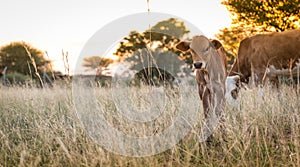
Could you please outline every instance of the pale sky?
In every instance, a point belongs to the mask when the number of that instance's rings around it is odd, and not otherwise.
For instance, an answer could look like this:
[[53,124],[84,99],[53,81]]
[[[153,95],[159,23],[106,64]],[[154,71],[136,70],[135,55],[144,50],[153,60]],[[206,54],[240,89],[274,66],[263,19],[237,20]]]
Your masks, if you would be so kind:
[[[69,52],[71,73],[73,71],[79,55],[85,44],[89,40],[92,35],[104,26],[118,18],[137,13],[147,12],[147,0],[106,0],[102,1],[98,0],[38,0],[6,0],[8,1],[1,0],[0,5],[0,46],[13,41],[26,41],[39,49],[47,51],[55,69],[63,71],[62,50]],[[207,37],[211,38],[222,29],[230,25],[230,18],[229,13],[223,5],[221,5],[221,0],[150,0],[150,11],[174,15],[190,22],[204,33]],[[132,23],[132,27],[136,23]]]

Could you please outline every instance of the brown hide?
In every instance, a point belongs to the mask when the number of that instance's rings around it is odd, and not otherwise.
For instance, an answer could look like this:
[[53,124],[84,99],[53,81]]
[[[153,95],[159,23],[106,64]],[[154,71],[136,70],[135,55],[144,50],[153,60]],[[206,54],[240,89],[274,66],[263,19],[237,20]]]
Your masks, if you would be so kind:
[[[211,41],[217,51],[219,55],[222,60],[223,65],[224,69],[227,69],[227,63],[226,56],[226,52],[222,44],[217,40],[214,39],[212,40]],[[227,70],[225,70],[226,74],[225,74],[227,77]]]
[[192,41],[183,41],[178,44],[176,48],[183,51],[191,51],[193,60],[193,62],[200,62],[203,64],[201,68],[196,69],[196,78],[198,86],[199,95],[203,105],[204,114],[207,119],[208,114],[214,111],[219,117],[224,109],[225,101],[225,93],[226,71],[226,60],[225,51],[220,42],[216,40],[209,41],[206,37],[202,36],[194,36]]
[[[255,75],[256,74],[258,78],[258,83],[261,84],[263,83],[263,79],[266,73],[267,68],[272,65],[277,69],[282,69],[291,68],[295,66],[295,62],[300,58],[300,30],[290,30],[283,32],[277,32],[266,34],[261,34],[250,37],[245,39],[241,41],[240,46],[238,51],[238,55],[229,74],[231,76],[239,74],[242,82],[248,82],[251,75],[252,69]],[[288,66],[292,63],[292,67]]]
[[199,96],[202,101],[204,111],[204,115],[206,119],[207,118],[209,110],[212,100],[212,90],[211,84],[209,79],[209,75],[207,71],[204,69],[197,69],[196,72],[196,79],[198,86],[198,90]]

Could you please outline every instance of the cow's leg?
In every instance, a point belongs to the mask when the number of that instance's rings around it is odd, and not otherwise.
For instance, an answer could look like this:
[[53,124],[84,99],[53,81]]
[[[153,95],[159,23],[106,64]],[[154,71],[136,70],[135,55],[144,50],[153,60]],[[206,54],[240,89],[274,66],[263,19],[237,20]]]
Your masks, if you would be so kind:
[[212,94],[211,90],[206,87],[206,85],[198,85],[200,99],[202,100],[204,115],[205,119],[205,123],[203,128],[201,134],[204,138],[200,139],[202,140],[204,139],[208,147],[209,146],[210,146],[212,142],[213,138],[212,133],[213,128],[214,130],[212,123],[213,125],[213,119],[212,121],[211,117],[212,119],[211,114],[213,112],[212,103]]
[[214,118],[213,102],[213,93],[209,78],[208,72],[205,70],[197,70],[196,77],[198,85],[198,89],[200,98],[202,100],[204,115],[205,119],[205,123],[201,133],[202,137],[201,138],[205,140],[207,145],[211,145],[212,140],[213,138],[212,133],[215,128],[214,122]]
[[204,85],[198,85],[199,93],[200,98],[202,101],[204,113],[204,117],[207,118],[211,108],[211,92],[209,88],[208,88]]
[[212,86],[213,93],[212,100],[213,110],[211,114],[212,118],[211,117],[211,121],[215,124],[210,126],[214,128],[212,129],[218,130],[222,135],[223,140],[226,140],[226,134],[225,127],[226,129],[225,122],[225,118],[223,117],[223,113],[225,109],[225,102],[226,104],[225,97],[225,86],[220,82],[216,82],[212,83],[213,87]]
[[214,100],[213,98],[214,111],[217,117],[219,118],[221,117],[223,112],[225,108],[225,98],[224,91],[222,85],[218,84],[217,83],[215,87],[214,85],[213,91],[214,91],[213,95],[215,96],[213,96]]
[[212,93],[211,89],[210,84],[208,73],[206,70],[202,69],[196,71],[196,78],[198,85],[198,90],[200,98],[202,101],[204,113],[205,118],[207,118],[209,111],[210,113],[211,103],[212,102],[211,99]]
[[212,91],[210,87],[210,84],[207,84],[203,85],[198,85],[199,87],[199,94],[202,101],[204,114],[205,119],[205,123],[201,134],[203,136],[207,145],[208,146],[210,146],[212,144],[213,138],[212,134],[215,127],[214,123],[215,123],[214,117],[213,98]]
[[273,87],[278,89],[279,87],[279,80],[278,76],[269,76],[264,73],[259,73],[258,71],[257,76],[257,81],[258,85],[255,86],[264,86],[269,83],[273,86]]

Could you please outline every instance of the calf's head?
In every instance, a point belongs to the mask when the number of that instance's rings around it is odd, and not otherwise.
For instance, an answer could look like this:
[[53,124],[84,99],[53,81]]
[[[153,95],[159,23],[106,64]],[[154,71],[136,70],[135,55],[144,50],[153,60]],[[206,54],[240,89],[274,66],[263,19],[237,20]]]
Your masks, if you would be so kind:
[[227,76],[226,81],[226,93],[227,99],[237,100],[235,99],[237,99],[239,95],[239,91],[241,87],[240,84],[240,77],[237,75],[233,76]]
[[208,40],[205,36],[199,35],[201,36],[194,36],[191,41],[182,41],[176,45],[176,48],[182,51],[190,51],[192,55],[193,63],[194,67],[197,69],[201,69],[206,68],[207,62],[209,62],[211,55],[210,53],[211,49],[214,49],[212,43],[211,45],[209,38]]

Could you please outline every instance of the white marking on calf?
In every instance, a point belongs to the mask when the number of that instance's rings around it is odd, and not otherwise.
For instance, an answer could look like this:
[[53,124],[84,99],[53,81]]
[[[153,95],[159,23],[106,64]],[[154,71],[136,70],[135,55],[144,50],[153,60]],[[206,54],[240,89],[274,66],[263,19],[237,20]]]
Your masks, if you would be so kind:
[[238,86],[238,82],[240,78],[238,75],[234,75],[236,76],[227,76],[226,81],[226,91],[225,96],[226,100],[231,106],[236,107],[238,106],[240,98],[240,88]]

